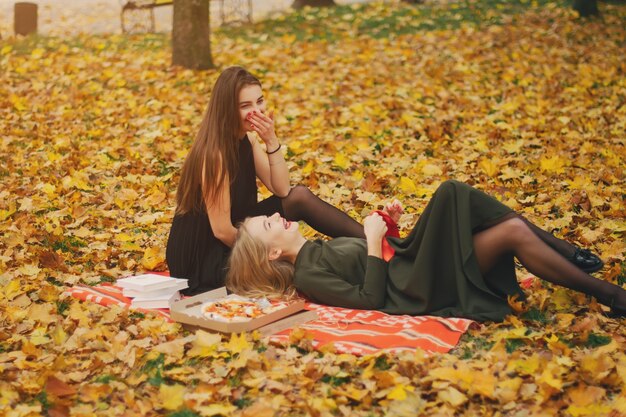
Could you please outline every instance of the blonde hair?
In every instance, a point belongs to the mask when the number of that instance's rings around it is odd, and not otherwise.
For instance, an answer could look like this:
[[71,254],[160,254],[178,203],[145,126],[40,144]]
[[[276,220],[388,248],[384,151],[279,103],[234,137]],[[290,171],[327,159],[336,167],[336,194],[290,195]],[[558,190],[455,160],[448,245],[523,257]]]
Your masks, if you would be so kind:
[[228,270],[225,282],[226,287],[231,291],[242,296],[292,299],[297,297],[297,293],[293,284],[294,270],[294,264],[284,260],[269,260],[269,249],[266,244],[259,239],[252,236],[246,226],[247,219],[239,225],[236,240],[231,252],[228,264]]

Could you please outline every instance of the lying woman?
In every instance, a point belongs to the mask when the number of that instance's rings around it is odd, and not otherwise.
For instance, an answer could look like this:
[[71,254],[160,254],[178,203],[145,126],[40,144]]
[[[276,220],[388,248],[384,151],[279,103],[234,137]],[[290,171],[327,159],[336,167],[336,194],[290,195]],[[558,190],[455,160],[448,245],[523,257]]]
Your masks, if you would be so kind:
[[415,226],[406,238],[386,238],[396,254],[387,262],[383,261],[381,245],[387,230],[386,224],[377,213],[366,218],[364,224],[366,239],[341,237],[328,241],[308,241],[300,234],[298,224],[287,221],[278,214],[248,218],[240,225],[230,258],[226,286],[239,295],[290,297],[299,292],[314,302],[347,308],[379,310],[391,314],[430,315],[464,317],[478,320],[502,321],[511,311],[506,296],[525,297],[516,280],[514,258],[518,259],[531,273],[547,281],[591,295],[612,309],[613,314],[623,316],[626,312],[626,291],[618,286],[591,276],[580,268],[589,268],[592,261],[602,264],[598,257],[587,252],[583,262],[574,258],[568,259],[553,248],[563,242],[538,228],[493,198],[465,184],[455,181],[446,181],[437,190]]

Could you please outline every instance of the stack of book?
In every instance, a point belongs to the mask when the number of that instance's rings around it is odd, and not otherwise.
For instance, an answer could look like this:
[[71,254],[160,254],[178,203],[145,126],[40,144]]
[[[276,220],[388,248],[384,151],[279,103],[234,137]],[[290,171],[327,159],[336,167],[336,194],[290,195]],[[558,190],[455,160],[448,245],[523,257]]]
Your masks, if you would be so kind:
[[116,284],[122,288],[124,297],[132,298],[131,307],[136,308],[169,308],[170,302],[180,300],[180,291],[188,287],[188,279],[180,279],[154,274],[146,274],[116,280]]

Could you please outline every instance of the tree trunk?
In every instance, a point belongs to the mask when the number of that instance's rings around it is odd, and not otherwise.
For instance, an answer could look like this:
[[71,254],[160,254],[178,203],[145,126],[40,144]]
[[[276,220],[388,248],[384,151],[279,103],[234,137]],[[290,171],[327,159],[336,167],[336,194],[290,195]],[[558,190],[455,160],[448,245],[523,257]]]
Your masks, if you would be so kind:
[[304,7],[304,6],[319,7],[325,7],[336,6],[334,0],[294,0],[294,1],[291,7],[295,9],[300,9]]
[[597,0],[573,0],[573,8],[578,12],[581,17],[586,17],[598,15],[599,13],[597,2]]
[[38,16],[38,4],[27,2],[19,2],[14,4],[14,31],[16,35],[27,35],[37,32]]
[[209,0],[174,0],[173,11],[172,44],[172,64],[182,66],[186,68],[202,70],[214,67],[212,60],[210,46],[209,9]]

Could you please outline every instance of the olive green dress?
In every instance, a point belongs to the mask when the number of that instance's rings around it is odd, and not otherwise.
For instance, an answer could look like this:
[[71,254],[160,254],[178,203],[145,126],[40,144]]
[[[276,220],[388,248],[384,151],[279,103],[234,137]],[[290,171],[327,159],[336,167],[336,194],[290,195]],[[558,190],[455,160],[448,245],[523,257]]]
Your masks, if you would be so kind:
[[513,256],[504,257],[488,274],[481,274],[473,248],[473,233],[509,217],[513,211],[493,198],[465,184],[455,181],[446,181],[437,190],[412,231],[405,239],[389,238],[389,242],[396,252],[388,264],[381,259],[367,255],[366,241],[358,238],[339,238],[328,241],[308,241],[297,256],[294,281],[296,288],[315,302],[354,309],[373,309],[392,314],[435,315],[446,317],[465,317],[481,321],[501,321],[511,310],[507,302],[507,295],[517,294],[523,299],[524,295],[516,280]]

